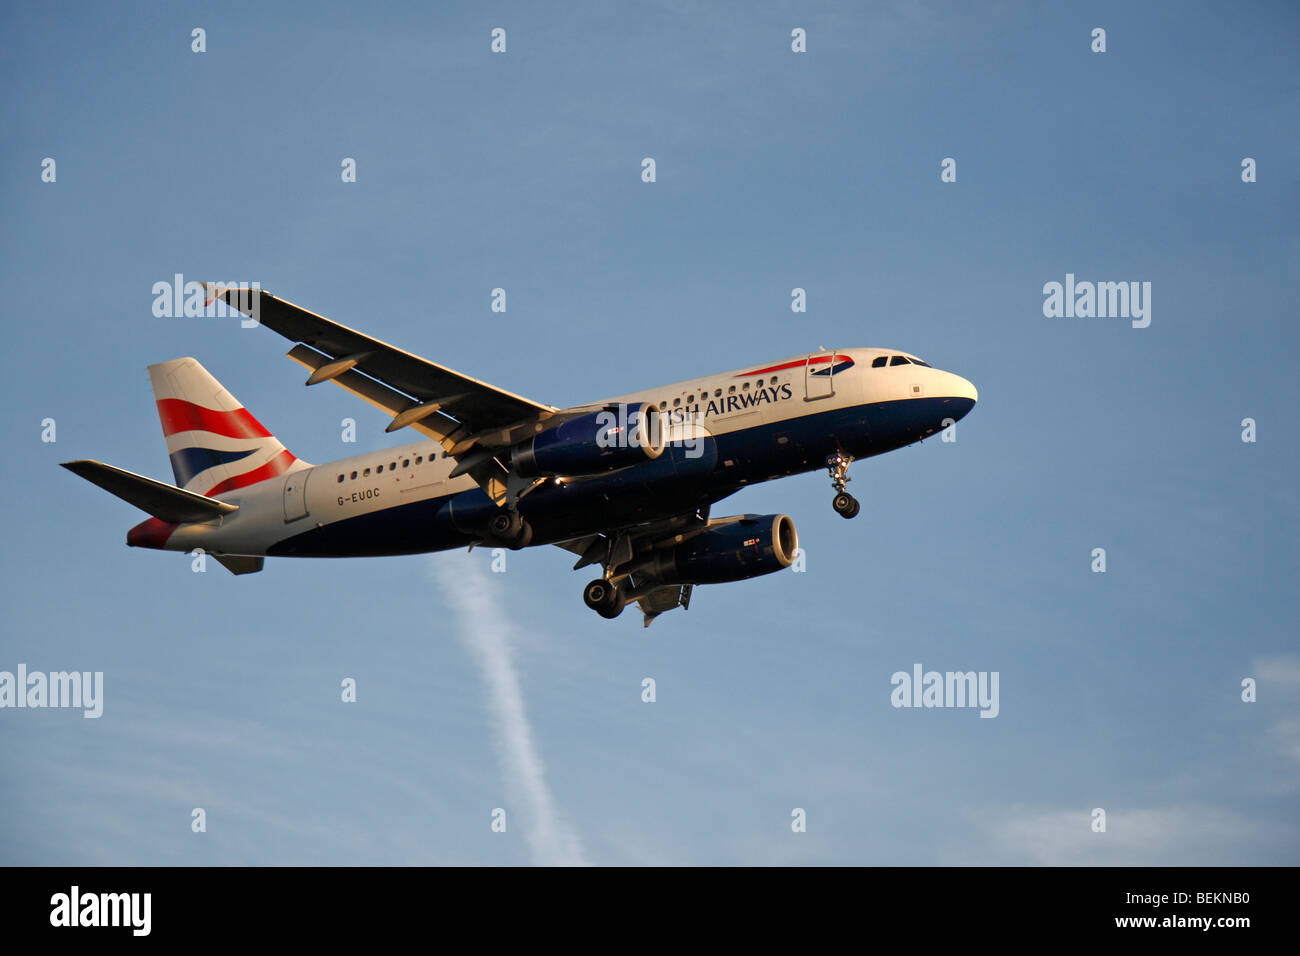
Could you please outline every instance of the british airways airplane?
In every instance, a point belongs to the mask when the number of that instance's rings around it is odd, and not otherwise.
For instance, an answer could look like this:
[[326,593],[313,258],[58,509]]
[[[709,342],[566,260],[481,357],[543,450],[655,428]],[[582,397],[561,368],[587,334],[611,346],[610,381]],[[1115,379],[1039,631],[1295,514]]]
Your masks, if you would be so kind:
[[416,554],[477,545],[513,548],[554,544],[579,556],[573,569],[599,564],[604,573],[584,588],[585,604],[608,619],[637,602],[646,625],[666,610],[688,607],[693,586],[742,580],[787,568],[794,562],[799,538],[789,515],[709,516],[712,505],[751,484],[826,467],[835,490],[833,508],[846,519],[858,515],[859,503],[845,490],[850,462],[913,444],[963,418],[978,401],[973,383],[902,351],[874,348],[821,351],[693,379],[566,409],[538,403],[451,370],[300,308],[265,291],[208,285],[207,292],[295,343],[288,356],[311,371],[306,385],[332,382],[393,417],[386,431],[411,428],[422,440],[317,466],[298,459],[192,357],[148,367],[176,486],[89,459],[62,465],[151,515],[127,533],[128,546],[187,552],[200,548],[236,575],[261,571],[266,557],[348,557]]

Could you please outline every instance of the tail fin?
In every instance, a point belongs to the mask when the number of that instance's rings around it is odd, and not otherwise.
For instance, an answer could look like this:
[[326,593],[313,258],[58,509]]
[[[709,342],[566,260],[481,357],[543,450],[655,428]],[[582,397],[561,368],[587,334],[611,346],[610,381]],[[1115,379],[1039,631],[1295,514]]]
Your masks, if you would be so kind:
[[186,357],[149,366],[149,372],[176,484],[185,490],[209,497],[310,466],[298,459],[266,429],[195,359]]

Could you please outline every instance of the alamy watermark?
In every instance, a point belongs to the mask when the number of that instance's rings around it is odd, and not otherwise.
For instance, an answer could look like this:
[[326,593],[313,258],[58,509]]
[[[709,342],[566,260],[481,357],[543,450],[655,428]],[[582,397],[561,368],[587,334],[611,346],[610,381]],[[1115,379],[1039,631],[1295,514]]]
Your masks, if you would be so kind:
[[1088,318],[1129,318],[1133,328],[1147,328],[1151,321],[1151,282],[1076,281],[1074,273],[1066,273],[1064,284],[1054,281],[1045,283],[1042,290],[1044,296],[1043,313],[1045,317]]
[[921,663],[915,663],[911,672],[899,671],[891,676],[891,705],[896,708],[924,707],[929,708],[980,708],[980,718],[996,718],[1000,710],[999,697],[1000,672],[951,672],[924,671]]
[[26,664],[19,663],[16,672],[0,671],[0,708],[83,708],[83,718],[99,718],[103,711],[103,672],[28,672]]
[[596,445],[602,449],[614,447],[659,448],[665,443],[680,444],[687,459],[699,459],[704,453],[704,428],[699,423],[700,416],[687,409],[663,410],[653,413],[644,404],[623,404],[610,407],[596,414]]
[[151,893],[102,893],[82,892],[79,886],[73,885],[68,893],[57,893],[51,896],[50,925],[56,927],[130,927],[134,936],[148,936],[151,931]]
[[151,290],[154,297],[152,308],[153,316],[161,318],[223,318],[241,316],[241,327],[252,328],[260,325],[261,282],[229,283],[210,283],[184,280],[183,274],[176,273],[170,282],[165,280],[154,283]]

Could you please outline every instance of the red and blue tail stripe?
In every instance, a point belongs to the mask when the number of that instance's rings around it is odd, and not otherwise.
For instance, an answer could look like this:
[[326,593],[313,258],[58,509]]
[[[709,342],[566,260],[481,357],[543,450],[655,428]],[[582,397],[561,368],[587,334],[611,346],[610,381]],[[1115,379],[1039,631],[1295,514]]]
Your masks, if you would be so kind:
[[177,486],[209,497],[251,485],[307,466],[286,449],[246,408],[193,358],[181,358],[149,367],[158,412]]

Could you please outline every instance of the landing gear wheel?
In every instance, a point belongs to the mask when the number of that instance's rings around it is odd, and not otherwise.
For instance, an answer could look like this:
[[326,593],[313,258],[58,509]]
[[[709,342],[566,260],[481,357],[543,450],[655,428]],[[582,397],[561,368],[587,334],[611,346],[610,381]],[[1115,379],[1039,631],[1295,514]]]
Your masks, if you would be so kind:
[[515,550],[525,547],[531,542],[533,534],[531,526],[517,511],[503,511],[493,515],[488,524],[488,531],[493,539]]
[[837,452],[828,456],[826,462],[828,473],[832,480],[832,485],[837,493],[833,501],[833,509],[847,520],[856,516],[860,510],[860,503],[845,491],[846,483],[851,480],[848,476],[848,470],[853,458],[841,452]]
[[836,512],[846,519],[854,518],[860,512],[860,503],[852,496],[842,491],[833,498],[833,507]]
[[616,586],[604,578],[593,580],[584,587],[583,598],[588,607],[594,610],[603,617],[610,619],[617,618],[623,609],[623,602]]
[[492,535],[501,540],[509,540],[519,535],[522,529],[523,519],[517,512],[503,511],[491,517],[488,527]]

